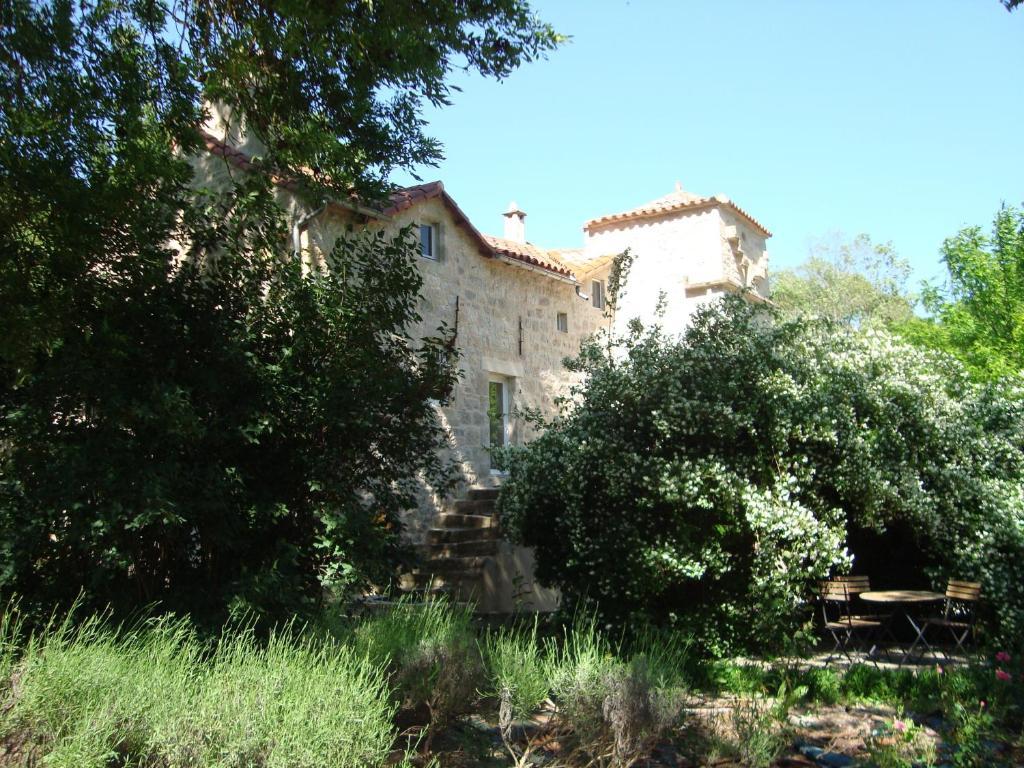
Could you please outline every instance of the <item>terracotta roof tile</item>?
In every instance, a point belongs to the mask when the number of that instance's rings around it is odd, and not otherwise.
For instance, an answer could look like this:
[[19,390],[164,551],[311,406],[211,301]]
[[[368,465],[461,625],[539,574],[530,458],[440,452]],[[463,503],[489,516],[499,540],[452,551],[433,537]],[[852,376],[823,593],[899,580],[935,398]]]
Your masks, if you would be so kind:
[[445,194],[442,182],[436,181],[398,189],[390,194],[391,205],[381,211],[386,215],[393,215],[409,208],[421,201],[438,197]]
[[554,255],[553,251],[542,249],[529,243],[524,243],[488,235],[483,235],[484,239],[496,252],[507,257],[533,265],[570,279],[575,279],[571,269]]
[[439,197],[450,210],[457,223],[466,228],[473,238],[482,244],[487,255],[492,256],[496,254],[542,269],[560,277],[575,280],[572,270],[551,251],[545,250],[528,243],[521,243],[480,233],[465,214],[445,191],[442,181],[436,181],[399,189],[391,193],[391,204],[381,212],[387,215],[393,215],[410,208],[419,202]]
[[[212,154],[223,158],[232,165],[243,171],[249,172],[257,169],[258,165],[246,153],[205,131],[200,131],[201,137],[208,151]],[[293,192],[298,190],[299,184],[296,179],[284,177],[270,170],[270,176],[274,184]]]
[[[578,249],[566,249],[562,251],[550,251],[526,244],[482,234],[445,190],[442,182],[435,181],[418,185],[396,189],[390,194],[390,204],[379,211],[380,215],[391,216],[406,210],[419,203],[431,199],[439,198],[450,211],[457,225],[463,227],[485,256],[490,257],[501,256],[536,267],[560,278],[575,281],[575,276],[571,268],[559,258],[558,253],[582,252]],[[221,157],[239,169],[245,171],[259,170],[259,164],[244,152],[206,132],[201,132],[203,140],[210,154]],[[285,178],[271,171],[271,177],[274,183],[292,191],[298,191],[298,180]],[[372,217],[376,212],[362,207],[355,202],[333,201],[337,205]]]
[[571,269],[577,276],[587,274],[608,265],[615,257],[614,253],[595,256],[588,256],[584,248],[575,249],[554,249],[548,252]]
[[729,209],[745,219],[767,238],[772,234],[758,221],[724,195],[704,197],[678,188],[676,191],[640,206],[623,212],[603,216],[590,220],[583,226],[586,231],[608,224],[648,218],[654,218],[666,213],[681,211],[689,209],[693,210],[721,206]]

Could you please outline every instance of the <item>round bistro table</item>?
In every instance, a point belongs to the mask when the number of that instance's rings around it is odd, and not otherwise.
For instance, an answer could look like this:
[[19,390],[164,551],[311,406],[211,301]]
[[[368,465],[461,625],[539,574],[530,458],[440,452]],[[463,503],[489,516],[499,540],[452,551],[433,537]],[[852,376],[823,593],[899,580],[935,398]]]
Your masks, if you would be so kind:
[[[896,640],[892,627],[898,615],[902,614],[910,624],[919,639],[921,632],[921,628],[915,619],[912,609],[916,606],[939,602],[945,600],[945,594],[921,590],[898,590],[891,590],[871,591],[860,593],[860,599],[870,604],[891,606],[892,610],[882,629],[882,634],[888,634],[891,639]],[[903,654],[898,663],[900,667],[909,660],[910,648]],[[874,653],[877,644],[870,653]]]

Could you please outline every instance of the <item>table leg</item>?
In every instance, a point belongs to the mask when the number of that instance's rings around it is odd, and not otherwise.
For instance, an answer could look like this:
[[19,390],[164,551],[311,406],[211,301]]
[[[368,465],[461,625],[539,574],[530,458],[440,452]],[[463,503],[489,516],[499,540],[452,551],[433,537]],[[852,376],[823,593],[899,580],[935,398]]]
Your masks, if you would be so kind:
[[[874,657],[880,644],[885,642],[887,638],[894,644],[899,643],[893,631],[893,625],[900,610],[894,609],[886,618],[881,627],[878,633],[876,642],[872,646],[868,653],[868,657]],[[889,652],[888,647],[885,647],[885,653],[887,659],[891,658]]]
[[[919,643],[924,645],[926,650],[931,652],[931,648],[924,636],[924,630],[927,626],[926,622],[919,626],[915,620],[911,612],[907,610],[906,615],[907,619],[915,633],[915,639],[901,659],[898,666],[902,667],[912,656]],[[922,652],[919,658],[924,658],[925,651]]]

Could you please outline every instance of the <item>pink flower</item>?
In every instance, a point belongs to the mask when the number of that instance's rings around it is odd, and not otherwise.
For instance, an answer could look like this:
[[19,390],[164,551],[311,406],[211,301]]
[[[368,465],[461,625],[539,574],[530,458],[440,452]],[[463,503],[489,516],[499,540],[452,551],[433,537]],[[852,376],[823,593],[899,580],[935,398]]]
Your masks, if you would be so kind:
[[893,729],[898,732],[902,733],[907,730],[907,725],[904,721],[900,720],[894,720],[893,725]]
[[1011,661],[1011,655],[1005,651],[999,651],[995,656],[996,660],[1001,663],[1007,663]]
[[995,674],[996,678],[1001,681],[1009,681],[1012,679],[1012,675],[1000,668],[997,668]]
[[935,670],[937,675],[942,675],[944,671],[942,666],[940,665],[936,665]]

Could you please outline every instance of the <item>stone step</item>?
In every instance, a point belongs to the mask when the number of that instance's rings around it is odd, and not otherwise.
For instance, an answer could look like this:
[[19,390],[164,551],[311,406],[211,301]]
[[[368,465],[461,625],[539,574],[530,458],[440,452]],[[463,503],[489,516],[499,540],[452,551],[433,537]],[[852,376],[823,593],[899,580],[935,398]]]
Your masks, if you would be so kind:
[[443,594],[453,599],[468,599],[480,588],[480,579],[478,574],[454,573],[442,574],[420,573],[407,573],[400,576],[399,587],[402,591],[435,594]]
[[411,605],[422,603],[434,599],[445,599],[448,603],[452,601],[452,588],[447,586],[441,586],[425,589],[416,586],[411,579],[405,580],[400,580],[397,586],[397,594],[390,597],[379,596],[372,600],[363,601],[359,605],[363,611],[372,614],[383,613],[393,609],[400,604]]
[[428,544],[445,544],[474,541],[493,541],[499,538],[499,529],[495,526],[480,528],[435,528],[428,530],[426,540]]
[[499,494],[500,489],[496,488],[469,488],[467,494],[467,500],[496,500]]
[[486,556],[470,556],[466,557],[438,557],[426,559],[414,568],[414,572],[440,575],[457,574],[476,575],[490,558]]
[[469,514],[492,515],[495,513],[495,501],[492,499],[461,499],[454,502],[451,506],[453,512],[461,514]]
[[423,547],[421,551],[424,557],[433,560],[443,558],[460,558],[474,556],[482,556],[493,555],[497,553],[498,545],[496,539],[488,540],[475,540],[447,543],[433,544]]
[[456,528],[497,528],[498,522],[497,518],[490,515],[485,515],[454,513],[443,513],[438,516],[438,527],[447,529]]
[[431,585],[423,586],[421,583],[426,581],[426,577],[421,578],[417,575],[413,574],[405,574],[399,578],[398,589],[402,594],[412,597],[417,597],[422,599],[439,598],[451,599],[453,588],[449,585]]

